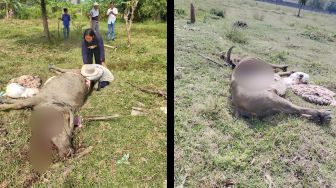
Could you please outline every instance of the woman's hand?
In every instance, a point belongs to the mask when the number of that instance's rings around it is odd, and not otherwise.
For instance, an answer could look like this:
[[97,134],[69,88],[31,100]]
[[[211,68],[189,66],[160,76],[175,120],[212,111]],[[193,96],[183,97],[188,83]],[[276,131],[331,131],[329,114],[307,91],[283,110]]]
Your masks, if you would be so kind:
[[106,64],[103,62],[100,64],[105,67],[106,68],[107,68]]

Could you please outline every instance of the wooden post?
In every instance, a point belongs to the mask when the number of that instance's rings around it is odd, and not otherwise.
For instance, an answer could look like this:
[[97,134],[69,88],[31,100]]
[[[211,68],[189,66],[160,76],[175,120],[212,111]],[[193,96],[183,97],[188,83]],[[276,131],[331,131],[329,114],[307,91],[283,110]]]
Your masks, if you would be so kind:
[[195,17],[195,9],[193,3],[191,3],[190,6],[190,15],[191,23],[195,23],[196,19],[195,21],[196,18]]

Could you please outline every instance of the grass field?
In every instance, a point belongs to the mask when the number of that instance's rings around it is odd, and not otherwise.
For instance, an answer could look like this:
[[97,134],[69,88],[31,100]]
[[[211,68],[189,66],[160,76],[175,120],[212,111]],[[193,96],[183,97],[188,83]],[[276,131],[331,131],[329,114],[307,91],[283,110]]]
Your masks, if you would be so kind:
[[[166,106],[166,100],[158,96],[144,93],[126,83],[127,81],[144,88],[166,90],[166,36],[167,32],[165,23],[148,22],[144,23],[135,23],[132,28],[132,48],[127,48],[124,24],[117,22],[116,27],[116,42],[104,42],[109,45],[116,46],[117,50],[105,48],[106,64],[115,76],[115,81],[108,87],[92,94],[81,111],[81,115],[105,115],[117,113],[122,117],[111,121],[89,122],[75,132],[74,143],[75,148],[87,148],[92,146],[93,150],[88,154],[82,157],[55,162],[49,170],[38,176],[32,171],[28,159],[28,142],[31,134],[28,125],[30,110],[0,112],[0,187],[99,187],[164,187],[166,180],[166,115],[159,108]],[[80,68],[82,64],[81,53],[81,42],[82,36],[79,25],[83,24],[86,29],[88,22],[72,23],[70,39],[65,42],[61,31],[61,38],[57,39],[57,19],[49,21],[51,32],[53,36],[53,44],[48,44],[43,36],[42,20],[0,20],[1,45],[0,50],[0,88],[3,92],[7,83],[12,78],[27,74],[40,76],[45,82],[48,77],[54,76],[47,69],[49,63],[64,68]],[[143,116],[131,116],[131,108],[144,106],[147,114]],[[124,154],[129,154],[129,164],[116,164],[117,160],[121,159]],[[103,21],[100,27],[105,36],[107,26]]]
[[[255,119],[247,120],[233,117],[233,108],[230,100],[229,85],[231,68],[221,68],[198,55],[203,54],[219,62],[218,54],[234,45],[233,54],[247,55],[261,58],[275,64],[288,64],[290,69],[310,73],[312,83],[324,86],[336,92],[336,84],[335,80],[336,72],[336,33],[335,16],[310,12],[303,10],[301,19],[295,16],[298,10],[250,0],[230,0],[226,1],[214,0],[205,1],[195,0],[196,14],[196,24],[187,24],[189,17],[189,1],[175,0],[174,29],[174,67],[181,67],[182,78],[174,80],[175,118],[174,142],[175,147],[174,184],[181,187],[224,187],[232,183],[239,187],[336,187],[336,148],[335,144],[336,128],[336,122],[334,118],[329,126],[320,126],[303,118],[281,114],[275,115],[261,120]],[[331,109],[335,115],[336,108],[331,106],[318,106],[306,102],[291,91],[287,91],[286,98],[300,106]],[[233,23],[238,20],[247,22],[248,29],[236,29],[232,27]],[[224,18],[210,14],[221,12],[223,10]]]

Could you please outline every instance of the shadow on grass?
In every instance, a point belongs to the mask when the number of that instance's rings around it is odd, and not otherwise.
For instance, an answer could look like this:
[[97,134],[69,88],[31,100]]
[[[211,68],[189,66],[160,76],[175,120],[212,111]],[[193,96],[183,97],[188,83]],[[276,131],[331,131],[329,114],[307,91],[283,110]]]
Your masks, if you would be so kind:
[[295,116],[286,115],[286,114],[279,113],[277,114],[272,115],[265,117],[259,118],[251,117],[253,118],[242,117],[242,118],[251,129],[255,129],[256,130],[262,128],[268,128],[277,126],[282,123],[290,121],[290,118]]
[[262,118],[242,118],[250,128],[256,130],[268,128],[278,126],[283,124],[284,123],[288,124],[288,123],[292,121],[293,118],[297,118],[302,119],[307,122],[315,124],[315,126],[318,126],[322,128],[325,132],[326,133],[332,135],[330,136],[335,136],[336,132],[333,132],[333,131],[331,126],[332,122],[327,123],[323,123],[321,124],[314,121],[310,119],[294,115],[290,115],[282,113],[278,113],[273,115],[272,115]]
[[64,40],[63,36],[63,32],[58,38],[57,33],[53,32],[51,32],[51,41],[49,42],[46,37],[41,34],[37,34],[26,36],[22,36],[16,37],[15,42],[18,46],[23,45],[33,48],[37,47],[38,48],[44,48],[50,50],[56,49],[64,52],[68,51],[72,49],[81,47],[81,36],[78,36],[78,34],[70,34],[70,36],[68,40]]

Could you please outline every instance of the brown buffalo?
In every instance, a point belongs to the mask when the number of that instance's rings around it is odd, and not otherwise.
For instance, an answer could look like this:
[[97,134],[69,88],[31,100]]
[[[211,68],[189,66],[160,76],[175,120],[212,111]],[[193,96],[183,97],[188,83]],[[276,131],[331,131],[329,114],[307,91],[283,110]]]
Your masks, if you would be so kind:
[[221,55],[222,60],[223,59],[232,67],[233,71],[231,77],[231,92],[233,104],[235,105],[235,114],[237,115],[262,117],[279,112],[307,117],[319,123],[330,122],[331,118],[331,111],[327,110],[308,108],[301,107],[292,103],[281,96],[284,95],[287,88],[285,82],[279,77],[286,75],[290,75],[292,72],[280,73],[274,73],[274,69],[279,68],[286,70],[287,66],[272,65],[267,63],[259,58],[247,57],[237,60],[233,62],[230,57],[233,46],[228,51],[226,55]]
[[72,145],[72,135],[74,128],[74,117],[83,105],[86,99],[93,89],[87,84],[87,80],[80,74],[80,69],[69,70],[59,69],[54,67],[50,67],[50,70],[58,73],[58,75],[51,78],[43,85],[38,94],[31,98],[20,100],[11,100],[9,99],[1,101],[6,104],[0,104],[0,110],[20,109],[27,108],[32,108],[32,113],[30,123],[32,129],[31,148],[30,147],[32,163],[38,169],[44,169],[50,164],[52,149],[55,148],[60,157],[66,157],[70,155],[74,152]]

